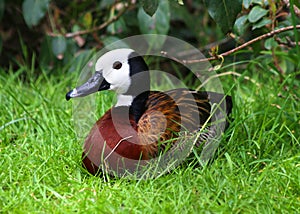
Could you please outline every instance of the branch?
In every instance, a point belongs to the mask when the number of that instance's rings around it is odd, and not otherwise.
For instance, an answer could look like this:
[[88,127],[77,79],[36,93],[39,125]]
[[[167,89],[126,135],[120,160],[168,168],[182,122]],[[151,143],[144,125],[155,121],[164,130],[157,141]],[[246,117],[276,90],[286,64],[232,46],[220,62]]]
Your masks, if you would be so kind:
[[[215,60],[229,55],[238,51],[256,42],[264,39],[269,38],[277,34],[294,29],[294,26],[290,26],[278,29],[277,29],[262,35],[251,40],[233,49],[218,55],[203,59],[187,60],[182,60],[182,63],[185,64],[189,64],[202,62]],[[296,29],[300,29],[300,25],[296,25],[295,27]],[[165,53],[164,53],[165,55],[167,54]]]
[[54,37],[60,36],[64,36],[66,38],[72,38],[78,36],[95,32],[103,29],[120,18],[127,10],[131,5],[131,4],[124,3],[124,8],[115,16],[114,16],[110,19],[98,26],[91,29],[84,30],[71,33],[66,33],[64,34],[49,32],[48,35]]
[[[300,10],[294,3],[293,8],[295,13],[299,18],[300,16]],[[283,1],[286,5],[288,9],[290,6],[290,1],[288,0],[284,0]]]
[[299,45],[300,47],[300,43],[299,41],[297,45],[297,43],[293,41],[288,37],[284,37],[286,38],[286,42],[284,42],[280,39],[279,38],[275,38],[275,40],[279,45],[283,45],[289,47],[289,48],[293,48],[297,46],[298,45]]

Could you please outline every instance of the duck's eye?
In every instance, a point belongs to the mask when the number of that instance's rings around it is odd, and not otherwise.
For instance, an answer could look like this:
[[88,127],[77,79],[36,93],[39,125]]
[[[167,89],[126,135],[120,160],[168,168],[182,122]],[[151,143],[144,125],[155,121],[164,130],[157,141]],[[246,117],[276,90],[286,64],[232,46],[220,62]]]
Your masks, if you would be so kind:
[[122,63],[118,61],[116,61],[115,63],[114,61],[113,68],[116,69],[120,69],[122,67]]

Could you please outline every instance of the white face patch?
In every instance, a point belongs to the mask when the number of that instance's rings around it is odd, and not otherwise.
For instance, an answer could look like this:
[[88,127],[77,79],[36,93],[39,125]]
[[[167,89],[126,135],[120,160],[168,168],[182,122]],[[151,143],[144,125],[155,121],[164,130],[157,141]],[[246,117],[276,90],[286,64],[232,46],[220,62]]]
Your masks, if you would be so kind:
[[[131,49],[127,49],[123,48],[125,49],[118,49],[110,51],[106,53],[97,60],[95,67],[96,71],[101,71],[103,76],[108,83],[110,83],[110,90],[114,90],[117,94],[121,94],[126,93],[131,83],[130,72],[130,68],[128,62],[128,58],[131,53],[135,51]],[[119,66],[114,66],[117,64]]]

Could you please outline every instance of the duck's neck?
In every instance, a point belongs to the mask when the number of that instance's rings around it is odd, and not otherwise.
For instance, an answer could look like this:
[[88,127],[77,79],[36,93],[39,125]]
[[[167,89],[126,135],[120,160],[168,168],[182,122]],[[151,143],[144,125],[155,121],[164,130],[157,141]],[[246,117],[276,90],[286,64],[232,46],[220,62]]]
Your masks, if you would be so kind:
[[145,91],[147,92],[144,92],[135,97],[131,95],[125,95],[121,94],[117,95],[117,102],[115,106],[114,105],[115,108],[120,107],[127,107],[129,108],[129,112],[132,116],[133,115],[135,121],[137,124],[139,120],[143,113],[145,112],[146,108],[146,103],[149,96],[149,91]]
[[149,97],[149,91],[145,91],[134,98],[129,110],[130,112],[134,117],[136,123],[138,122],[141,116],[142,116],[146,109],[146,103]]
[[134,98],[132,95],[126,95],[120,94],[118,95],[117,96],[117,104],[116,102],[115,107],[124,106],[131,106],[133,102]]

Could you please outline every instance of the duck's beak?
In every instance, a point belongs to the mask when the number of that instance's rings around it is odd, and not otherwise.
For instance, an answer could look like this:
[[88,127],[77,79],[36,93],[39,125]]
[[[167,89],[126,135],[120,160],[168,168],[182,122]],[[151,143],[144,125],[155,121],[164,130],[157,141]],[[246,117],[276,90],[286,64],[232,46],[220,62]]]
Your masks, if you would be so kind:
[[67,93],[66,96],[66,100],[70,100],[72,98],[79,97],[83,97],[101,90],[106,90],[110,88],[110,84],[105,80],[101,72],[96,72],[92,77],[88,79],[88,81],[80,86],[75,88]]

